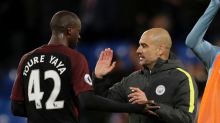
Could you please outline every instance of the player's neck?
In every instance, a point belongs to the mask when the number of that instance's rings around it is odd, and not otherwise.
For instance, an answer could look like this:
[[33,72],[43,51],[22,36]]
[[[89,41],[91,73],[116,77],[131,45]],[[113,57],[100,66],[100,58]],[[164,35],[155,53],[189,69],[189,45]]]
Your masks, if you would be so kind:
[[61,44],[65,46],[67,46],[69,45],[65,42],[67,42],[65,37],[61,34],[59,35],[52,35],[48,44]]

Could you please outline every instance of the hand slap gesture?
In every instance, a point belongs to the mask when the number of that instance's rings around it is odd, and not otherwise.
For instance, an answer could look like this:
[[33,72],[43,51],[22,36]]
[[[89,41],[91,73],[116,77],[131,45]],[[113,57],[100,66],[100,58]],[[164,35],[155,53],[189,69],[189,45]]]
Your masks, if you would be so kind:
[[95,67],[95,74],[97,78],[103,78],[103,76],[104,76],[111,72],[114,68],[116,63],[115,61],[113,62],[112,63],[113,55],[113,51],[109,48],[108,48],[103,51],[101,51],[100,55]]

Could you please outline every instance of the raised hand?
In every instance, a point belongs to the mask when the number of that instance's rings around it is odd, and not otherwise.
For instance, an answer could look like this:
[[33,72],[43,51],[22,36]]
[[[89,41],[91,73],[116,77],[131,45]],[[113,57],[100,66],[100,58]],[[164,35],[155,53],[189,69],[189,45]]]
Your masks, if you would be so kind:
[[103,76],[104,76],[111,72],[114,68],[116,63],[115,61],[113,62],[112,63],[113,55],[113,51],[109,48],[108,48],[103,51],[101,51],[99,58],[96,64],[95,70],[95,74],[97,78],[103,78]]

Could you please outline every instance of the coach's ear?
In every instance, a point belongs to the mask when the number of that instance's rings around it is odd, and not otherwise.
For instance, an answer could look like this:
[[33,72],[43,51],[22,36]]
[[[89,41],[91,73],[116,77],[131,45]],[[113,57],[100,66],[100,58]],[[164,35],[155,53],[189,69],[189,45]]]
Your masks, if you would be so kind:
[[159,55],[160,57],[163,53],[163,50],[161,46],[156,49],[158,57]]
[[28,117],[27,116],[27,114],[24,101],[13,101],[12,99],[11,104],[11,110],[14,116]]

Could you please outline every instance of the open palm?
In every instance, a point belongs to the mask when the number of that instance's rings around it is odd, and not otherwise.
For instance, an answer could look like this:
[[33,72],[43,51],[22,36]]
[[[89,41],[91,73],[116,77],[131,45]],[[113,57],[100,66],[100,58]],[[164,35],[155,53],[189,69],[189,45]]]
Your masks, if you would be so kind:
[[96,64],[95,70],[95,74],[97,78],[103,78],[103,76],[107,75],[109,73],[114,69],[116,62],[112,62],[113,56],[113,51],[109,48],[108,48],[103,51],[101,51],[99,58]]

